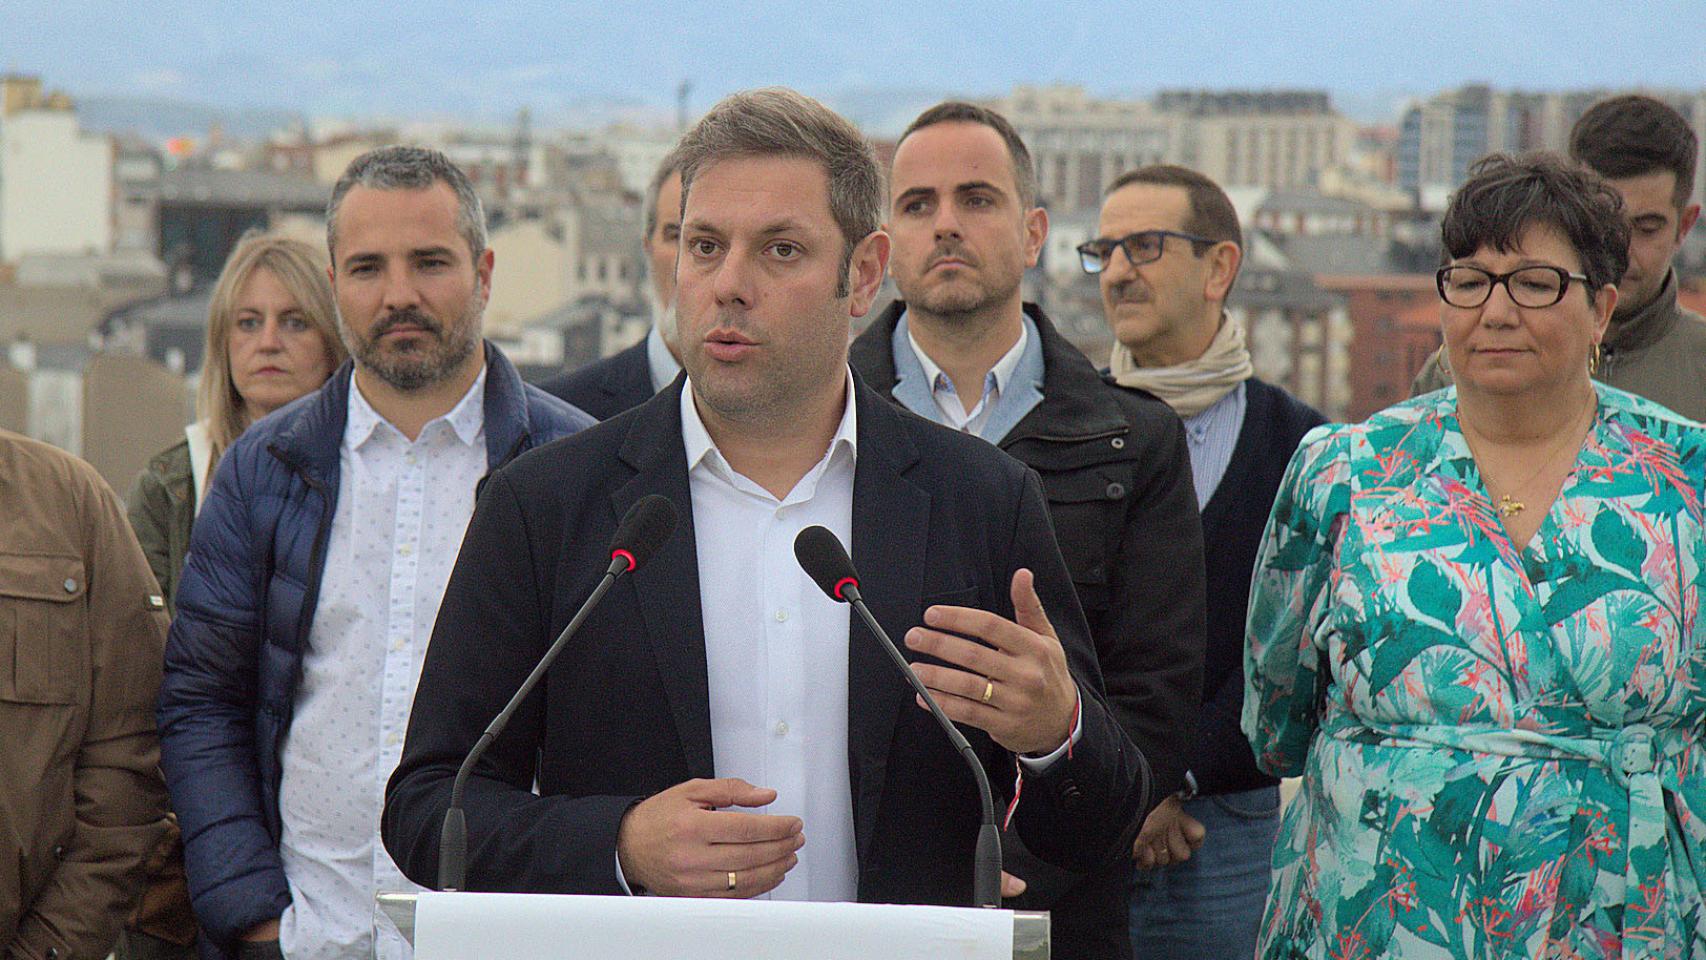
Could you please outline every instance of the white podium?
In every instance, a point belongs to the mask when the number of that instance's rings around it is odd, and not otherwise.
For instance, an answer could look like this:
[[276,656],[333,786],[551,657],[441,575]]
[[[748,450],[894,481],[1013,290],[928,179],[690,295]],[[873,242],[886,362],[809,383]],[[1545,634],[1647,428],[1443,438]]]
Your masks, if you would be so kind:
[[1013,960],[1049,960],[1050,924],[1048,913],[853,904],[463,893],[379,894],[377,906],[417,949],[417,960],[456,960],[463,957],[595,957],[606,960],[672,957],[810,960],[814,958],[916,956],[983,960],[1009,952]]

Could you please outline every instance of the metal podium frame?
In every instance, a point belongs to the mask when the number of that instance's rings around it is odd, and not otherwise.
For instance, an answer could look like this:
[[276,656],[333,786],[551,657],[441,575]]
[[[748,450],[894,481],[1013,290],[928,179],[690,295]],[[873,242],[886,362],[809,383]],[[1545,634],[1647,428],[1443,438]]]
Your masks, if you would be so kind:
[[[1014,929],[1013,954],[1014,960],[1050,960],[1051,942],[1050,915],[1046,912],[1021,911],[1013,913]],[[376,897],[378,908],[391,919],[405,939],[413,945],[417,894],[393,894],[381,893]]]

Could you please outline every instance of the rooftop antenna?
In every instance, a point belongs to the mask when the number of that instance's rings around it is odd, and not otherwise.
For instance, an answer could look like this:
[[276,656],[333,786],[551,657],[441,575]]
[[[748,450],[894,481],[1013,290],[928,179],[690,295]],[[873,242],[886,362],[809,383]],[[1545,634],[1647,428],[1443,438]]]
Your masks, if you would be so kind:
[[678,83],[676,94],[676,121],[678,131],[685,131],[688,123],[688,101],[693,83],[689,80],[684,79]]
[[531,109],[523,105],[517,112],[514,135],[512,161],[515,186],[525,186],[532,178],[532,171],[528,170],[528,163],[530,159],[533,146]]

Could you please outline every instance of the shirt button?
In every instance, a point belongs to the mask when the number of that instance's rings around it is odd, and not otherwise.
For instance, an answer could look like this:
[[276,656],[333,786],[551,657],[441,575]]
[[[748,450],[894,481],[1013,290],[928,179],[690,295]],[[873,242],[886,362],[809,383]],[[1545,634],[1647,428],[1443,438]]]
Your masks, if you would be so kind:
[[1125,448],[1125,440],[1119,437],[1115,437],[1111,441],[1112,448],[1117,450]]
[[394,746],[398,743],[399,739],[398,735],[395,733],[391,733],[386,736],[386,744],[389,746]]
[[776,735],[780,737],[788,735],[789,728],[788,724],[784,721],[776,723],[775,730]]
[[63,583],[63,587],[67,593],[75,593],[77,589],[77,580],[70,578],[66,578]]
[[776,621],[781,622],[785,622],[788,618],[787,611],[784,609],[778,609],[775,614]]
[[406,557],[411,555],[412,549],[409,544],[403,544],[397,549],[400,556]]

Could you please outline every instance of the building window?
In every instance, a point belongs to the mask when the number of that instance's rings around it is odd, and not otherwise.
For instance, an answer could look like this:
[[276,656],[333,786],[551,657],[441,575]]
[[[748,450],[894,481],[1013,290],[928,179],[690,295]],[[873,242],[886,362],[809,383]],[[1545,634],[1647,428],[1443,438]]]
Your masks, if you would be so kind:
[[1080,157],[1077,209],[1095,209],[1099,207],[1103,174],[1102,157],[1092,154],[1085,154]]

